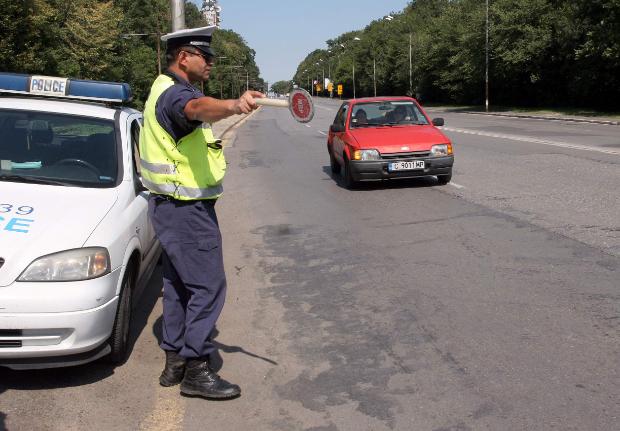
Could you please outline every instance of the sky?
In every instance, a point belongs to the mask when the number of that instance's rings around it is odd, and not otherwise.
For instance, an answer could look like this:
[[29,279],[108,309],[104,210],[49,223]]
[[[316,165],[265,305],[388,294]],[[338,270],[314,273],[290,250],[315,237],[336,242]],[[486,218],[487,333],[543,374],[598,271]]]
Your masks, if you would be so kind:
[[[299,63],[313,50],[326,48],[326,41],[349,31],[362,29],[372,21],[383,17],[393,12],[401,12],[410,1],[404,0],[225,0],[218,0],[222,10],[221,14],[222,28],[233,30],[242,36],[249,46],[256,51],[255,59],[263,79],[271,85],[276,81],[292,79]],[[200,8],[203,0],[191,0]]]

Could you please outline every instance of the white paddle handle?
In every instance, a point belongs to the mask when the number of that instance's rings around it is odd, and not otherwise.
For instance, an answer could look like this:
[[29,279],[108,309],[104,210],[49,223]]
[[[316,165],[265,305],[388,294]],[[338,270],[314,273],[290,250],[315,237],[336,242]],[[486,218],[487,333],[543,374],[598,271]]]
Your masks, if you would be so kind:
[[256,98],[254,102],[258,105],[268,106],[281,107],[288,108],[289,104],[288,100],[278,99],[260,98]]

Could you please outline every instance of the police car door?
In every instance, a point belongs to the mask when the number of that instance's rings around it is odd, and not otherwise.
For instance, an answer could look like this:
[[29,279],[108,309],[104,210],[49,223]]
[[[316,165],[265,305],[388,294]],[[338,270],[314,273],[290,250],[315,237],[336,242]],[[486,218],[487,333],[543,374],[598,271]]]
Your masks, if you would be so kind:
[[[136,233],[141,243],[143,259],[151,260],[153,254],[156,250],[156,239],[153,227],[148,216],[148,203],[149,191],[141,184],[140,173],[139,138],[142,125],[142,114],[135,114],[130,116],[127,123],[128,127],[129,145],[128,152],[131,156],[132,182],[134,186],[135,196],[134,209],[137,219],[137,226]],[[143,268],[149,265],[140,265]]]

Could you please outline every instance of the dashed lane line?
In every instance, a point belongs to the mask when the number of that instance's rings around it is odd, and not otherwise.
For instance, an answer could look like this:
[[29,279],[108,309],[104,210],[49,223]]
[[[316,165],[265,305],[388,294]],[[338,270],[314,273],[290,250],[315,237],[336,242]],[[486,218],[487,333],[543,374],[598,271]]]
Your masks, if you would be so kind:
[[620,155],[620,150],[611,149],[574,144],[565,143],[565,142],[543,140],[529,137],[513,135],[501,134],[486,132],[474,131],[466,129],[460,129],[447,127],[443,127],[442,130],[458,133],[468,134],[482,136],[526,142],[571,149],[586,151],[592,151],[607,154]]
[[324,132],[320,130],[317,132],[325,136],[327,136],[327,133]]
[[465,187],[465,186],[452,182],[448,183],[448,184],[458,189],[464,189]]

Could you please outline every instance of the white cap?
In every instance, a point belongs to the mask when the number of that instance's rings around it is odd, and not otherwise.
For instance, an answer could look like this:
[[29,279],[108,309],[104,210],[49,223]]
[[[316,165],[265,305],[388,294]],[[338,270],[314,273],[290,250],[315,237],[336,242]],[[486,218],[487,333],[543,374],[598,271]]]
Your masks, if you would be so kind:
[[161,40],[167,42],[167,49],[170,50],[180,46],[192,46],[211,56],[215,56],[214,52],[211,48],[211,40],[213,32],[218,26],[208,26],[204,27],[191,29],[184,29],[161,36]]

